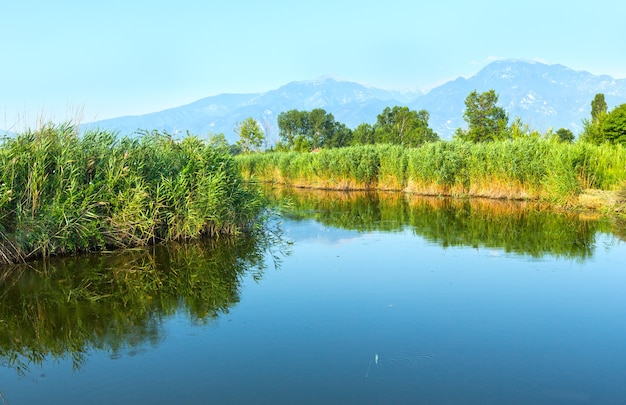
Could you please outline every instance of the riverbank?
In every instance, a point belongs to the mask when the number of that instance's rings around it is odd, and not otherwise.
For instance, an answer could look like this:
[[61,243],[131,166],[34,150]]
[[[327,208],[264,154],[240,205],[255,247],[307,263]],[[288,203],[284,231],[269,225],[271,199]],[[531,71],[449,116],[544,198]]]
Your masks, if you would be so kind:
[[510,141],[477,144],[457,141],[445,141],[429,143],[417,148],[404,148],[392,145],[373,145],[321,150],[313,153],[279,152],[238,156],[236,160],[245,179],[254,179],[263,182],[299,187],[339,190],[393,190],[422,195],[542,201],[566,209],[586,209],[607,212],[623,212],[626,206],[626,150],[620,145],[594,145],[583,143],[569,144],[546,139],[529,137]]
[[76,128],[69,124],[45,126],[37,131],[30,131],[2,141],[0,145],[0,164],[3,170],[0,174],[0,264],[11,264],[40,257],[89,251],[140,246],[160,242],[239,234],[254,228],[264,207],[260,192],[245,183],[235,162],[228,153],[211,147],[198,138],[189,136],[179,140],[155,131],[132,138],[118,138],[115,133],[97,130],[79,136]]

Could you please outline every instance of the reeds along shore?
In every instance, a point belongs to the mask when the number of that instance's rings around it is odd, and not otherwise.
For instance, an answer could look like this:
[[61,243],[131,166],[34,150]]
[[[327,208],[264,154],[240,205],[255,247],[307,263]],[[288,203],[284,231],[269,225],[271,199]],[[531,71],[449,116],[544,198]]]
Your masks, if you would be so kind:
[[36,131],[28,131],[0,144],[0,264],[10,264],[37,257],[93,250],[144,245],[160,241],[192,239],[205,235],[212,236],[237,234],[255,226],[264,205],[258,191],[250,188],[243,182],[238,167],[228,153],[208,146],[198,138],[190,136],[178,141],[157,132],[145,133],[135,138],[119,138],[112,132],[95,130],[79,136],[75,127],[69,124],[57,125],[49,124]]
[[361,189],[400,190],[424,195],[475,196],[506,199],[526,199],[547,201],[566,206],[574,205],[578,195],[585,189],[623,190],[626,177],[626,151],[623,146],[606,144],[600,146],[583,143],[569,144],[537,137],[529,137],[509,141],[482,143],[472,143],[457,141],[443,141],[428,143],[416,148],[405,148],[393,145],[373,145],[321,150],[313,153],[280,152],[248,155],[236,157],[244,178],[303,187],[330,189]]

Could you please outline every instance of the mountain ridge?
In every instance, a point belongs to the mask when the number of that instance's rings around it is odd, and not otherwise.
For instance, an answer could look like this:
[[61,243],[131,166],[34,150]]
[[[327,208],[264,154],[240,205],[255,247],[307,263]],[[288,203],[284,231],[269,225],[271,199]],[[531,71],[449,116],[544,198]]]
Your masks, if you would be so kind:
[[518,117],[532,128],[542,132],[563,127],[578,133],[582,130],[582,120],[589,116],[591,99],[598,93],[604,93],[610,109],[626,101],[626,79],[616,79],[608,75],[594,75],[585,71],[577,71],[563,65],[513,59],[493,61],[469,78],[459,77],[434,88],[427,92],[387,90],[326,76],[308,80],[290,82],[276,89],[258,93],[226,93],[203,98],[185,105],[143,115],[125,116],[83,124],[83,128],[111,129],[127,135],[138,129],[156,129],[174,133],[186,130],[199,136],[223,133],[230,143],[238,140],[234,130],[237,123],[250,116],[261,123],[270,142],[278,140],[277,116],[282,112],[293,109],[306,110],[322,108],[334,115],[337,120],[353,129],[361,123],[374,123],[378,114],[387,106],[404,105],[416,110],[426,109],[430,115],[430,125],[443,139],[449,139],[457,128],[466,126],[463,117],[465,97],[472,91],[484,92],[493,88],[499,96],[499,103],[508,113],[511,121]]

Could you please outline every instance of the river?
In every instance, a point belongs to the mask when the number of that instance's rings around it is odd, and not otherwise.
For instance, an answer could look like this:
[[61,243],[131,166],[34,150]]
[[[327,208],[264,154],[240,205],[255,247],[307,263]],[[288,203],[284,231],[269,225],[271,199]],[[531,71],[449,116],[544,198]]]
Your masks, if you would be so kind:
[[626,284],[624,232],[609,221],[574,213],[555,212],[535,204],[411,197],[400,193],[353,193],[280,190],[272,194],[277,200],[289,202],[273,220],[270,234],[246,239],[178,244],[52,260],[2,270],[0,278],[0,404],[172,404],[347,404],[497,404],[624,403],[626,392]]

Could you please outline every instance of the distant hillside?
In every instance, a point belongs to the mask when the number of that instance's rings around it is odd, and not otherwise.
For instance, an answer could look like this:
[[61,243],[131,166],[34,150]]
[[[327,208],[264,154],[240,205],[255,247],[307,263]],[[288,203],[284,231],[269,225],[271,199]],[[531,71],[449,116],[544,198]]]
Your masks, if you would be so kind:
[[604,93],[610,109],[626,102],[626,80],[616,80],[609,76],[596,76],[586,72],[575,71],[561,65],[548,65],[540,63],[514,60],[505,60],[492,63],[468,79],[459,78],[434,89],[408,106],[414,109],[427,109],[431,117],[431,126],[440,134],[452,134],[456,128],[465,126],[463,115],[465,109],[464,100],[473,89],[482,92],[493,89],[499,94],[499,104],[509,113],[510,121],[518,116],[532,128],[543,132],[549,129],[569,128],[575,133],[579,133],[582,128],[582,119],[589,117],[591,101],[597,93]]
[[337,119],[350,127],[354,127],[363,122],[374,122],[378,114],[388,105],[405,104],[419,97],[421,93],[405,93],[383,90],[365,86],[353,82],[339,81],[329,77],[317,80],[293,82],[271,91],[255,94],[225,94],[202,99],[187,105],[149,114],[137,116],[126,116],[85,124],[83,128],[92,128],[96,127],[117,130],[122,134],[131,134],[138,129],[154,129],[165,130],[171,133],[186,131],[199,135],[223,133],[230,142],[237,141],[237,135],[233,132],[236,124],[248,117],[254,117],[262,124],[270,140],[277,140],[278,132],[276,121],[278,114],[291,109],[308,110],[322,108],[334,114]]
[[430,126],[444,138],[450,138],[456,128],[466,126],[463,117],[465,97],[474,89],[480,92],[494,89],[499,95],[499,104],[508,111],[511,121],[518,116],[532,128],[543,132],[550,128],[568,128],[576,133],[580,132],[582,119],[589,116],[591,99],[598,93],[604,93],[610,109],[626,101],[626,79],[617,80],[609,76],[596,76],[586,72],[575,71],[563,66],[516,60],[504,60],[491,63],[470,78],[458,78],[434,89],[427,93],[389,91],[365,86],[357,83],[329,78],[289,83],[275,90],[253,94],[225,94],[205,98],[187,105],[145,115],[122,117],[85,124],[85,127],[97,127],[116,130],[123,134],[132,134],[137,128],[166,130],[171,133],[186,131],[200,135],[223,133],[230,142],[238,140],[234,130],[236,123],[248,117],[256,118],[265,129],[269,140],[274,142],[279,137],[276,119],[279,113],[292,109],[307,110],[322,108],[334,115],[337,120],[352,128],[363,122],[374,123],[378,114],[387,106],[406,105],[415,110],[426,109],[430,114]]

